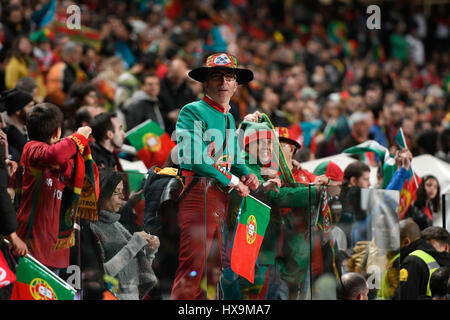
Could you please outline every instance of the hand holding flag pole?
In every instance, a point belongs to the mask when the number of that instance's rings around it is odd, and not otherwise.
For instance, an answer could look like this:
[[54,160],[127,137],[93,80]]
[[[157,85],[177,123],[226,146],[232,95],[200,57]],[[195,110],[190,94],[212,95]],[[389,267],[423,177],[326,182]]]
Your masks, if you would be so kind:
[[[404,134],[402,128],[400,128],[396,136],[396,139],[395,139],[400,149],[400,151],[407,149],[409,149],[408,148]],[[415,184],[417,189],[419,186],[417,179],[412,168],[412,161],[410,165],[410,170],[412,171],[412,175],[414,179]]]
[[[18,263],[16,270],[16,278],[10,300],[73,300],[77,290],[53,272],[35,258],[28,253],[24,257],[20,257]],[[10,244],[8,240],[4,239],[5,243]]]

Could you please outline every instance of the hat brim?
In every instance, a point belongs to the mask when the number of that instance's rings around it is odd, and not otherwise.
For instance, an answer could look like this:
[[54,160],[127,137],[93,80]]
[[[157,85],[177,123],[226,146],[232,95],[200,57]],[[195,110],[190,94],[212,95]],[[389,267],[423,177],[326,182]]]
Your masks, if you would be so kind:
[[249,82],[253,80],[254,76],[252,71],[248,69],[238,68],[233,68],[225,67],[219,66],[221,67],[200,67],[192,70],[188,73],[189,77],[190,77],[195,80],[201,82],[206,82],[209,72],[214,69],[224,69],[229,70],[235,72],[236,76],[236,80],[238,84],[244,84]]
[[297,148],[295,149],[299,149],[301,148],[301,144],[294,140],[289,138],[283,137],[279,137],[279,141],[282,142],[288,143],[293,145]]

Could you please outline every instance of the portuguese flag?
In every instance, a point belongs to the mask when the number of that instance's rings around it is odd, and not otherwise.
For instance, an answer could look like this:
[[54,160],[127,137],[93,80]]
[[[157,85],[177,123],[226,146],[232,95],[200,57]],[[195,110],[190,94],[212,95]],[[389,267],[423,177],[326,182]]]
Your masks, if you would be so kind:
[[11,296],[11,300],[74,300],[76,291],[69,284],[65,282],[41,263],[29,255],[25,257],[21,257],[16,271],[16,279]]
[[140,158],[148,169],[155,165],[162,167],[164,164],[172,149],[175,145],[175,142],[171,140],[169,136],[156,122],[149,119],[141,124],[135,127],[126,133],[126,136],[129,142],[136,148],[138,157]]
[[238,224],[234,236],[231,258],[231,269],[237,274],[245,278],[252,283],[254,283],[255,267],[257,258],[264,236],[268,224],[270,219],[270,207],[250,195],[242,199],[240,211],[237,218]]

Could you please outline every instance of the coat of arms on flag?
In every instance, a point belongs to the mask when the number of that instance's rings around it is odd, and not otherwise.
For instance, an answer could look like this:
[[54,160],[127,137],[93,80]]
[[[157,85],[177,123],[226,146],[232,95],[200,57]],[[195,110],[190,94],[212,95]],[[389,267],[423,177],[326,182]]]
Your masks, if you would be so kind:
[[21,257],[17,268],[16,275],[17,278],[14,284],[11,300],[73,300],[76,292],[74,288],[64,281],[59,277],[38,261],[29,255],[25,257]]
[[170,152],[175,145],[175,142],[171,140],[169,136],[156,122],[149,119],[126,133],[128,141],[136,148],[138,157],[142,160],[147,168],[150,168],[155,165],[162,167],[170,154]]
[[250,195],[242,199],[241,207],[238,214],[237,221],[237,225],[234,236],[231,258],[231,269],[237,274],[245,278],[252,283],[254,282],[256,262],[266,229],[270,219],[270,207]]

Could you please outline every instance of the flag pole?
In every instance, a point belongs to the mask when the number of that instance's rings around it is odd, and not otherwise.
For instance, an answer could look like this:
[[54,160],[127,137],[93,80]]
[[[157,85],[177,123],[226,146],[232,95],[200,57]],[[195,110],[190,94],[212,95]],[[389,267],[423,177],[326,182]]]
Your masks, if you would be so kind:
[[[412,161],[411,159],[411,163],[410,165],[412,172],[414,180],[416,187],[417,188],[419,187],[416,177],[416,176],[412,167]],[[400,133],[405,145],[405,148],[408,149],[408,148],[404,134],[402,129],[400,126]]]
[[[37,264],[42,268],[53,276],[56,281],[66,288],[76,293],[76,289],[74,288],[68,283],[61,278],[55,273],[46,266],[44,265],[34,257],[27,253],[25,256],[27,258],[31,260]],[[7,239],[3,239],[3,240],[6,244],[10,245],[10,243]]]

